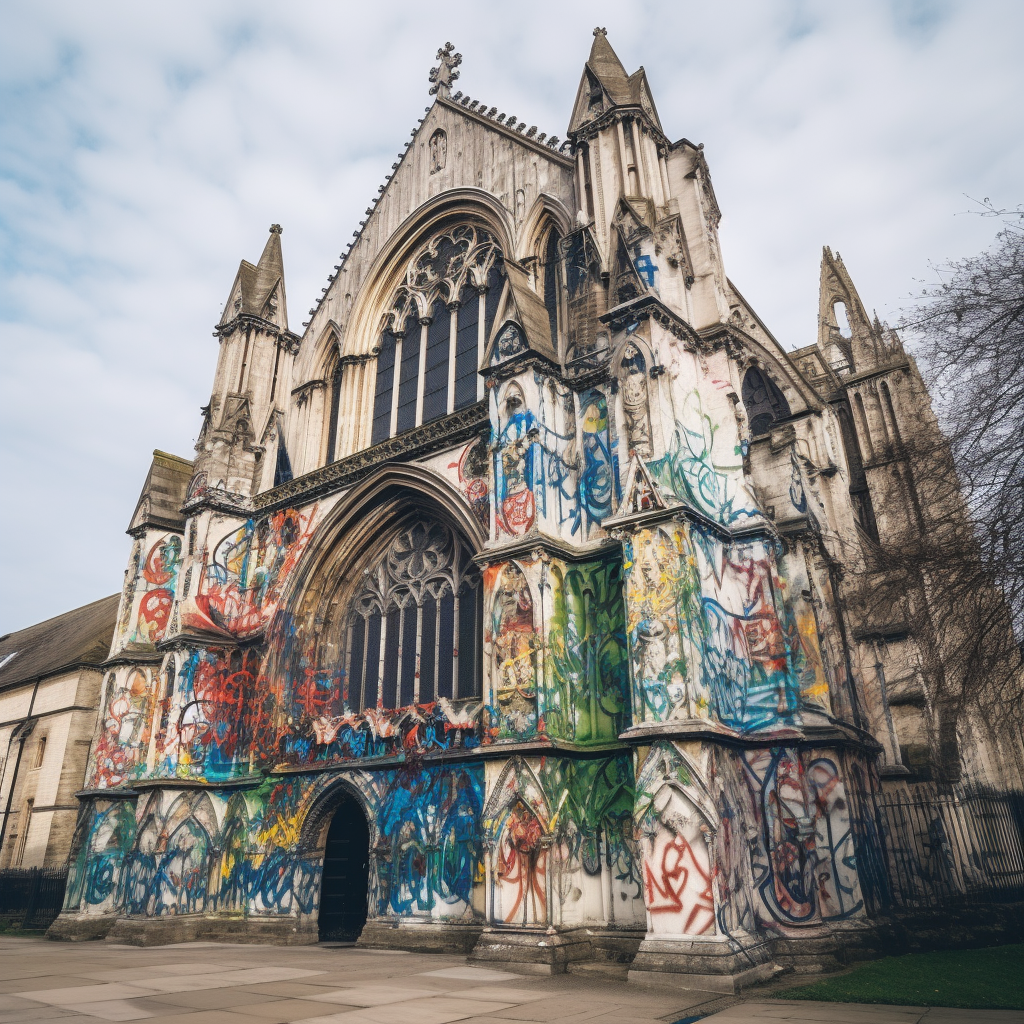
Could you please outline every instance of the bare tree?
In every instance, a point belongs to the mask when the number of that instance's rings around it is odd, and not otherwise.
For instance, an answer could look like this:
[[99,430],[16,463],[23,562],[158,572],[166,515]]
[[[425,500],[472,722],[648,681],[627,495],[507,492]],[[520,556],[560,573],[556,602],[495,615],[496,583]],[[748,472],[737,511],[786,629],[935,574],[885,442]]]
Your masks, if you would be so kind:
[[852,585],[866,623],[904,624],[920,651],[940,780],[958,780],[961,768],[958,738],[968,720],[979,721],[1021,771],[1020,734],[1024,719],[1024,471],[1024,210],[998,211],[988,204],[985,212],[1003,222],[990,250],[937,269],[939,282],[923,290],[899,322],[922,369],[911,372],[920,414],[892,441],[890,481],[901,493],[887,496],[886,506],[905,509],[902,517],[893,516],[866,560],[865,575]]

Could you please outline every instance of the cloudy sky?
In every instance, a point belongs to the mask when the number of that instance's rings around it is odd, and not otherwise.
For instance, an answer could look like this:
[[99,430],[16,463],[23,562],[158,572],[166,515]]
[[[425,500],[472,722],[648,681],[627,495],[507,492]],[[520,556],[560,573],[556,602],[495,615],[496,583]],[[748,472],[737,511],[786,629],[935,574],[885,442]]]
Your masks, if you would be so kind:
[[980,251],[995,232],[992,222],[968,214],[969,196],[1011,206],[1023,200],[1024,5],[1012,0],[859,0],[855,3],[755,0],[751,2],[554,0],[456,4],[177,0],[174,4],[0,0],[0,327],[3,345],[0,403],[0,635],[118,590],[129,549],[126,528],[155,447],[190,458],[218,349],[211,334],[240,258],[257,259],[271,222],[282,223],[291,325],[297,328],[429,98],[427,76],[438,47],[450,39],[465,57],[458,88],[548,133],[563,135],[594,25],[601,24],[628,70],[645,65],[668,136],[704,142],[723,216],[722,236],[728,273],[787,348],[814,340],[820,248],[825,243],[842,253],[867,305],[892,318],[934,263]]

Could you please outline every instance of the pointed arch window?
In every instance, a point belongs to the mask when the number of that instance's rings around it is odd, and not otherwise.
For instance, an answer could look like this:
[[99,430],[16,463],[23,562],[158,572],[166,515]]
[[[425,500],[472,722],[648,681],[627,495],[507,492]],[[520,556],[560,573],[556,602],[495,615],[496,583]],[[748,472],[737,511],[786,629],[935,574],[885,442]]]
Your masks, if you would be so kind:
[[[335,462],[338,433],[338,424],[340,412],[342,376],[342,367],[339,360],[335,356],[330,374],[327,379],[329,391],[328,432],[327,442],[326,463]],[[332,347],[337,348],[337,338],[332,335],[331,342]]]
[[848,406],[840,405],[837,410],[841,434],[849,471],[849,492],[855,516],[859,525],[873,540],[878,541],[878,531],[857,433]]
[[407,265],[404,281],[396,290],[385,318],[378,349],[371,444],[467,407],[482,398],[482,382],[477,372],[502,289],[501,252],[490,233],[472,224],[461,223],[442,229],[421,245]]
[[742,400],[747,413],[750,429],[753,436],[758,436],[768,433],[776,422],[786,419],[791,415],[789,404],[782,392],[771,378],[756,367],[751,367],[745,374],[742,386]]
[[364,576],[364,582],[349,606],[346,653],[346,703],[354,712],[370,707],[394,708],[433,702],[439,698],[460,699],[481,695],[482,618],[482,583],[469,550],[444,523],[426,520],[405,525],[398,530]]
[[548,314],[552,344],[556,352],[559,351],[558,336],[560,276],[559,269],[559,247],[561,236],[554,226],[548,233],[543,260],[543,287],[544,301]]

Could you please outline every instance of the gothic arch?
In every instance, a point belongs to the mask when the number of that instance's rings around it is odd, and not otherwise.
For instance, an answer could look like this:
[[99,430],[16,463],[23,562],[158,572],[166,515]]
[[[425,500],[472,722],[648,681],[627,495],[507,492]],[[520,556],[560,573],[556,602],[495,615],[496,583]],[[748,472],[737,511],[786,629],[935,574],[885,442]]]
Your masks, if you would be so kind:
[[554,227],[564,239],[573,229],[573,217],[560,201],[546,193],[541,192],[533,203],[519,231],[519,240],[514,250],[515,258],[520,262],[531,256],[539,255],[538,249],[550,229]]
[[743,353],[738,362],[742,373],[750,366],[756,366],[764,373],[771,377],[786,398],[793,414],[808,410],[814,411],[822,408],[822,404],[814,389],[807,381],[785,353],[781,353],[766,346],[754,338],[743,334],[741,341]]
[[342,774],[334,779],[313,799],[300,826],[298,851],[304,855],[322,854],[333,815],[339,806],[349,799],[354,799],[368,821],[371,848],[378,840],[377,827],[377,817],[362,788],[357,784],[355,775]]
[[771,373],[757,361],[745,369],[741,385],[741,396],[751,433],[754,437],[768,434],[775,423],[789,419],[792,414],[790,403]]
[[463,218],[468,222],[479,224],[494,236],[501,251],[508,254],[514,252],[513,233],[508,214],[495,197],[482,189],[462,188],[443,192],[417,209],[393,234],[374,259],[363,280],[348,318],[344,355],[370,355],[378,345],[381,318],[392,295],[401,283],[408,261],[416,247],[443,223]]
[[369,546],[379,530],[381,523],[403,506],[412,507],[424,505],[454,529],[470,546],[474,554],[482,552],[488,536],[464,497],[447,482],[426,468],[413,464],[391,464],[355,485],[326,516],[292,575],[282,597],[281,607],[296,612],[304,594],[314,580],[323,574],[338,554],[344,554],[339,563],[350,562]]

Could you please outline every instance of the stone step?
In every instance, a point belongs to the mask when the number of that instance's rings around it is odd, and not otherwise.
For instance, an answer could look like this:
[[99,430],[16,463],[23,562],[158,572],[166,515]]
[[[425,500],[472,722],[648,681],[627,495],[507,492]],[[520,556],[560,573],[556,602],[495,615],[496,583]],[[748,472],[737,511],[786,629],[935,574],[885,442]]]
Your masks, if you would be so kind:
[[629,963],[619,963],[606,959],[571,962],[566,965],[566,973],[588,975],[596,975],[611,979],[626,980],[629,969]]

